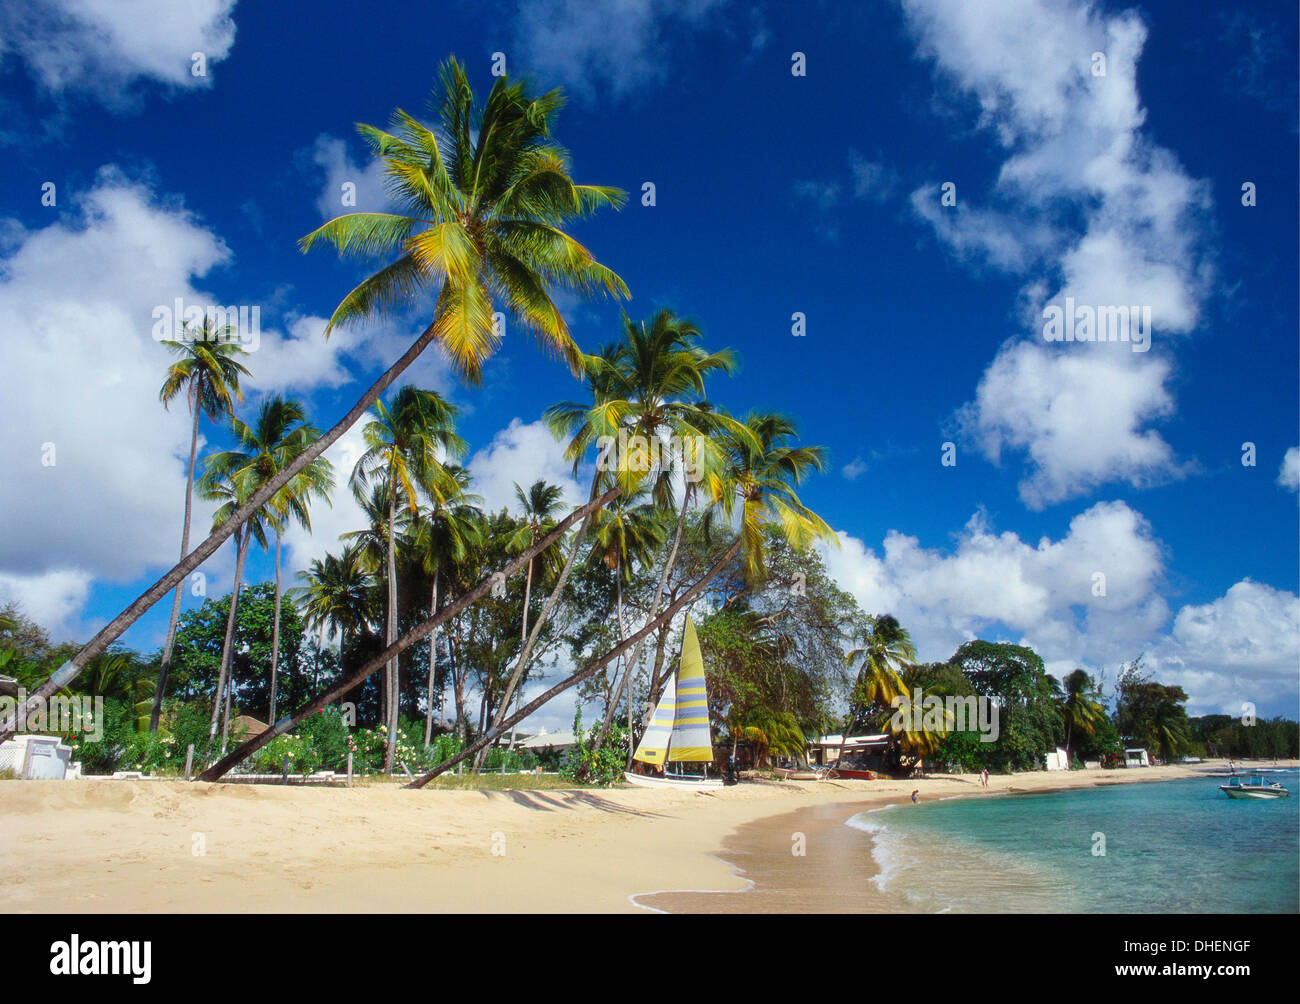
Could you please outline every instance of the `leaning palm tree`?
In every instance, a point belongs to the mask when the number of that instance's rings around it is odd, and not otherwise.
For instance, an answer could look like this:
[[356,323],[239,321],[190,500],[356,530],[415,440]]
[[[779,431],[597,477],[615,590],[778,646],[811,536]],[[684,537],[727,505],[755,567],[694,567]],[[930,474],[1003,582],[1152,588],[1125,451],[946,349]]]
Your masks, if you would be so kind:
[[393,213],[350,213],[330,221],[301,240],[304,252],[321,243],[332,244],[343,255],[384,264],[346,296],[330,317],[326,334],[338,325],[387,318],[433,300],[432,318],[422,334],[325,435],[246,501],[232,516],[99,632],[0,725],[0,742],[10,737],[32,701],[46,699],[204,561],[279,489],[339,438],[431,343],[440,343],[464,378],[474,384],[500,342],[500,319],[533,336],[579,370],[581,358],[552,294],[630,296],[625,283],[565,231],[568,226],[603,207],[621,208],[626,193],[612,187],[574,184],[567,151],[552,139],[552,129],[563,100],[559,90],[531,97],[525,84],[500,76],[480,109],[463,66],[452,57],[441,67],[439,87],[429,101],[439,127],[430,129],[400,109],[394,113],[391,132],[365,125],[358,128],[384,166]]
[[601,671],[609,663],[659,629],[699,596],[707,586],[738,559],[741,573],[752,583],[763,580],[766,570],[762,549],[768,533],[774,531],[798,549],[820,540],[836,540],[829,526],[800,500],[796,489],[811,473],[825,469],[825,449],[795,445],[795,426],[789,418],[778,414],[752,414],[745,420],[743,433],[724,433],[720,445],[725,461],[718,474],[718,501],[708,515],[719,515],[724,525],[740,527],[728,549],[697,581],[663,611],[630,637],[514,712],[465,749],[412,782],[408,787],[421,787],[434,777],[491,744],[502,729],[512,727],[560,694]]
[[[554,434],[571,437],[565,452],[576,473],[591,446],[600,450],[589,496],[595,498],[603,485],[613,485],[625,496],[650,481],[656,501],[670,506],[674,459],[691,466],[695,476],[706,481],[714,498],[718,498],[723,455],[714,440],[723,433],[748,438],[748,430],[725,414],[715,413],[703,402],[705,377],[715,372],[732,372],[736,361],[729,349],[710,354],[700,347],[698,326],[663,309],[648,324],[624,318],[623,341],[584,358],[583,367],[592,395],[591,404],[564,402],[549,408],[544,418]],[[501,714],[508,710],[508,698],[517,686],[540,631],[562,591],[591,519],[583,523],[571,546],[570,554],[508,681]],[[690,491],[686,491],[672,551],[661,572],[660,582],[647,617],[653,618],[661,598],[683,524]],[[593,750],[600,749],[612,721],[611,702]],[[635,668],[640,656],[640,645],[633,652],[629,665]],[[681,456],[674,458],[673,442]]]
[[[436,775],[477,754],[505,729],[518,723],[559,695],[603,670],[607,664],[673,619],[741,556],[740,572],[745,575],[762,566],[762,556],[751,553],[755,540],[760,548],[765,534],[773,533],[801,548],[820,538],[836,541],[828,526],[799,500],[796,490],[808,474],[825,466],[824,449],[794,445],[794,424],[782,416],[750,415],[743,435],[732,436],[723,452],[727,459],[722,478],[722,510],[728,521],[735,518],[744,529],[708,569],[642,629],[528,703],[459,752],[408,786],[421,787]],[[240,762],[353,688],[383,667],[390,658],[424,639],[436,628],[488,594],[495,579],[485,578],[397,640],[395,644],[310,700],[304,706],[260,734],[245,741],[201,774],[199,780],[214,782]],[[529,551],[512,559],[500,570],[506,577],[522,569],[528,559],[562,539],[574,525],[616,498],[620,490],[614,487],[568,515]]]
[[[418,512],[417,486],[423,487],[439,502],[454,488],[441,464],[440,454],[458,456],[465,451],[465,442],[453,431],[457,409],[436,393],[407,385],[398,390],[389,404],[378,400],[373,408],[375,417],[362,429],[367,449],[356,461],[351,480],[353,491],[362,499],[372,481],[382,489],[382,502],[387,508],[386,560],[387,608],[385,646],[391,645],[397,634],[396,522],[400,496],[413,515]],[[386,773],[392,770],[397,737],[400,687],[398,659],[393,659],[387,669],[386,687],[388,740],[383,768]]]
[[[183,395],[191,412],[191,440],[188,465],[180,557],[184,559],[188,552],[200,414],[205,415],[212,424],[233,413],[234,402],[243,400],[239,377],[251,374],[238,360],[246,351],[226,339],[232,328],[228,325],[217,328],[212,317],[206,315],[200,324],[186,323],[185,339],[179,342],[168,341],[161,343],[179,357],[168,369],[158,396],[166,409],[176,397]],[[149,730],[156,733],[174,647],[181,604],[182,584],[176,587],[150,718]]]

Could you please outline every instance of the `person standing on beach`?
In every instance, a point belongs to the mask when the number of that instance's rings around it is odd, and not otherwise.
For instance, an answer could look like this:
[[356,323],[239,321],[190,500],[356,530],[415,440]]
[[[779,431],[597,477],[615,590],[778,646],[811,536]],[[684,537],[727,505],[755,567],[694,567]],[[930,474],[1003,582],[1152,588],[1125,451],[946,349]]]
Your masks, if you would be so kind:
[[914,804],[918,801],[917,797],[919,789],[914,789],[911,794],[911,800]]

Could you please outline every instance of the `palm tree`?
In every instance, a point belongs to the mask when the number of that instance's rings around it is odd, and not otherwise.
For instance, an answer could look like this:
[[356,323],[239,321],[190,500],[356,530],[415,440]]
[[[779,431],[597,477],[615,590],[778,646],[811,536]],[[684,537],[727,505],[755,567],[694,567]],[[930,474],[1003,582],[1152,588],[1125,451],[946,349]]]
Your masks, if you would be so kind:
[[[624,585],[633,582],[635,566],[645,568],[653,566],[655,551],[661,546],[666,535],[662,510],[645,501],[647,492],[639,490],[631,497],[623,495],[597,514],[593,546],[588,560],[601,563],[615,574],[616,604],[619,642],[626,637],[624,617]],[[633,666],[629,663],[623,669],[630,735],[634,727]],[[606,711],[606,721],[612,721],[613,708],[617,705],[617,689],[612,688]]]
[[[319,431],[307,422],[304,407],[300,402],[277,395],[265,400],[260,407],[255,424],[251,427],[237,418],[231,420],[237,449],[220,452],[206,460],[206,475],[214,479],[240,480],[250,491],[271,480],[314,442]],[[269,721],[275,721],[282,591],[281,558],[283,532],[290,518],[310,532],[309,504],[317,497],[329,502],[329,493],[334,487],[333,467],[326,458],[317,458],[305,467],[268,502],[265,511],[266,523],[275,533],[275,597],[270,674]]]
[[1098,692],[1095,682],[1087,672],[1081,669],[1076,669],[1065,676],[1060,687],[1059,705],[1062,719],[1066,725],[1066,751],[1070,751],[1074,730],[1086,735],[1094,734],[1097,724],[1105,717],[1105,710],[1098,699]]
[[[230,696],[233,690],[231,670],[236,619],[244,565],[250,543],[255,538],[263,548],[267,549],[266,524],[266,511],[259,511],[233,534],[236,553],[235,571],[209,732],[209,743],[215,738],[218,722],[222,712],[223,694],[225,699],[226,717],[223,726],[223,745],[228,723]],[[214,524],[230,520],[251,494],[253,487],[252,478],[238,476],[232,471],[224,470],[218,459],[219,455],[205,459],[205,471],[199,482],[200,493],[206,500],[223,501],[214,514]]]
[[[481,524],[481,497],[469,492],[470,476],[466,469],[457,465],[444,465],[445,482],[440,491],[441,498],[434,494],[427,514],[419,513],[411,546],[413,554],[426,574],[431,575],[430,617],[438,610],[440,580],[445,570],[454,571],[456,565],[465,561],[471,549],[481,547],[483,543]],[[430,636],[429,667],[426,696],[425,747],[432,743],[433,694],[436,677],[437,629]]]
[[[551,294],[556,291],[588,296],[629,297],[625,282],[564,231],[568,225],[604,207],[621,208],[626,193],[611,187],[574,184],[567,151],[552,139],[552,128],[563,101],[559,90],[531,98],[524,84],[499,76],[480,110],[464,69],[453,57],[444,64],[430,105],[440,122],[435,132],[400,109],[394,113],[391,133],[367,125],[358,127],[384,165],[391,199],[399,213],[351,213],[332,220],[300,241],[304,252],[321,242],[332,244],[344,255],[387,262],[346,296],[329,319],[326,334],[337,325],[387,317],[425,302],[437,287],[432,319],[422,334],[327,433],[251,497],[226,522],[111,621],[29,698],[28,704],[51,695],[214,552],[279,489],[348,430],[431,342],[441,343],[466,380],[479,381],[483,365],[499,344],[495,312],[579,368],[580,356]],[[0,725],[0,742],[11,736],[26,705]]]
[[339,633],[339,665],[341,670],[343,654],[349,634],[361,629],[364,624],[367,599],[373,584],[363,568],[356,547],[347,545],[339,556],[327,553],[324,560],[314,558],[308,570],[297,573],[305,584],[292,591],[301,605],[308,625],[319,631],[318,652],[323,651],[327,634]]
[[[502,729],[513,726],[560,694],[594,675],[624,652],[641,642],[693,601],[715,579],[739,557],[742,571],[750,582],[762,581],[766,566],[761,552],[766,533],[776,532],[796,547],[804,547],[819,539],[836,540],[828,525],[800,501],[796,490],[810,473],[825,469],[825,448],[796,446],[794,424],[789,418],[776,414],[750,414],[741,433],[724,432],[720,445],[726,463],[719,469],[717,511],[727,526],[738,524],[741,529],[725,552],[693,585],[639,631],[514,712],[465,749],[412,782],[408,787],[423,787],[429,780],[490,744]],[[204,779],[214,779],[215,767]]]
[[762,705],[742,710],[733,707],[728,719],[728,729],[732,738],[732,755],[733,763],[739,742],[743,741],[758,747],[765,759],[773,755],[791,757],[801,756],[806,748],[806,740],[794,715],[787,711],[777,711]]
[[[387,509],[386,558],[387,608],[385,646],[391,645],[397,635],[396,512],[400,497],[414,515],[418,510],[417,485],[425,489],[440,503],[448,491],[454,490],[440,462],[439,454],[460,456],[465,450],[465,443],[453,430],[458,409],[433,392],[406,385],[395,394],[390,405],[378,400],[373,408],[375,416],[362,430],[367,449],[356,462],[350,484],[360,500],[373,480],[382,490],[382,503]],[[393,659],[387,668],[386,689],[388,741],[383,770],[391,773],[396,746],[400,688],[398,659]]]
[[[191,412],[192,422],[180,556],[183,561],[188,551],[200,413],[207,416],[210,424],[232,414],[235,401],[243,401],[239,376],[251,374],[236,358],[247,354],[241,347],[224,339],[232,329],[229,325],[217,328],[213,318],[206,315],[199,326],[187,322],[185,339],[180,342],[169,341],[161,343],[179,357],[168,369],[159,397],[165,408],[169,408],[171,401],[183,393]],[[163,698],[176,637],[183,586],[177,583],[150,718],[150,732],[157,732]]]
[[[390,574],[388,558],[391,540],[393,544],[395,566],[397,542],[404,539],[413,525],[414,515],[399,486],[390,491],[387,480],[381,473],[366,494],[357,483],[352,485],[354,497],[362,512],[364,523],[360,529],[345,532],[339,536],[353,550],[357,564],[372,580],[372,584],[382,584],[385,625],[384,634],[388,636],[392,629],[388,616],[389,610],[395,610],[395,576]],[[386,728],[389,720],[389,707],[393,697],[391,684],[392,668],[390,663],[384,667],[380,690],[380,717]],[[372,601],[367,597],[364,606],[369,607]],[[390,498],[394,503],[390,513]]]
[[[537,540],[555,527],[555,517],[563,507],[563,489],[539,479],[525,492],[518,483],[514,483],[515,495],[520,507],[521,525],[506,545],[513,554],[527,552]],[[520,642],[522,651],[528,640],[528,613],[535,567],[539,561],[543,561],[552,573],[560,571],[553,547],[528,561],[526,568],[525,591],[522,609]],[[516,733],[512,730],[508,749],[513,750]],[[476,763],[476,769],[481,766],[485,751]],[[522,698],[523,688],[519,686],[517,699]],[[503,702],[502,710],[508,710],[508,705]]]
[[861,637],[862,645],[849,651],[845,657],[845,663],[851,669],[857,666],[857,673],[852,693],[852,703],[865,709],[877,704],[888,707],[895,698],[909,693],[901,675],[904,669],[915,662],[917,653],[909,634],[892,615],[868,617]]
[[[902,674],[915,663],[917,653],[909,634],[892,615],[867,616],[859,638],[862,644],[845,654],[845,665],[851,670],[856,667],[856,674],[850,694],[850,712],[846,724],[845,739],[863,716],[893,721],[888,710],[896,699],[906,697],[909,692]],[[906,742],[914,746],[926,745],[925,737],[909,733]]]
[[[721,490],[722,453],[714,440],[723,433],[748,438],[748,430],[725,414],[715,413],[703,402],[705,377],[714,372],[731,373],[736,363],[730,350],[710,354],[697,344],[701,333],[693,322],[661,309],[648,324],[624,318],[623,341],[583,360],[592,398],[590,405],[564,401],[547,410],[545,420],[555,435],[571,437],[565,453],[576,471],[592,445],[601,449],[590,494],[594,498],[603,482],[616,484],[625,496],[635,491],[652,475],[652,495],[661,504],[671,506],[673,462],[690,462],[715,499]],[[689,478],[672,547],[646,619],[654,618],[675,554],[691,493]],[[612,701],[592,750],[600,750],[612,720]],[[544,622],[567,578],[567,565],[540,618]],[[574,541],[570,564],[587,528],[585,523]],[[641,654],[638,645],[627,665],[634,671]],[[683,455],[674,457],[670,444],[664,456],[665,436]],[[529,653],[527,645],[519,663],[522,667]],[[516,684],[513,676],[507,694]]]
[[[952,730],[955,723],[952,713],[945,707],[941,713],[941,728],[929,728],[923,707],[930,696],[941,698],[954,693],[952,686],[928,679],[922,667],[915,664],[913,655],[907,655],[910,638],[892,617],[874,618],[875,630],[867,633],[863,659],[860,688],[855,688],[855,693],[868,695],[858,708],[876,708],[875,727],[890,737],[899,750],[916,758],[931,756],[938,751],[945,735]],[[893,697],[902,695],[910,703],[902,728],[891,704]],[[885,666],[883,670],[870,668],[867,662]],[[897,691],[891,690],[895,682],[901,685]],[[851,712],[849,725],[855,717]],[[914,699],[920,694],[920,704]],[[873,637],[878,630],[880,638]]]

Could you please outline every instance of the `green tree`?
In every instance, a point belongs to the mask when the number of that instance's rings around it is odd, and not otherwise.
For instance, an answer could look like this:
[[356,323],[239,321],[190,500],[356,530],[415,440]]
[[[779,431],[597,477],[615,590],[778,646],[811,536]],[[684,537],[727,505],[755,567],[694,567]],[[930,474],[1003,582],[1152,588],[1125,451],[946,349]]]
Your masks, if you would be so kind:
[[[457,487],[442,467],[440,455],[461,456],[466,444],[453,430],[458,409],[437,394],[408,385],[397,391],[390,405],[381,400],[374,403],[374,417],[362,430],[367,449],[356,462],[351,481],[354,493],[361,501],[373,482],[376,494],[372,500],[386,508],[384,578],[388,589],[385,646],[391,645],[397,636],[398,608],[396,555],[397,551],[397,510],[400,504],[408,506],[412,515],[418,514],[418,488],[426,489],[439,504]],[[387,664],[385,687],[388,743],[383,770],[391,774],[399,720],[400,664],[396,657]]]
[[[243,400],[239,377],[251,374],[237,359],[247,354],[242,348],[226,339],[233,329],[228,325],[218,328],[213,317],[205,316],[200,324],[186,323],[184,341],[178,342],[169,341],[161,343],[178,357],[168,370],[158,396],[166,409],[176,397],[183,395],[191,411],[191,440],[188,464],[180,558],[184,559],[188,552],[200,414],[205,415],[214,425],[224,417],[233,416],[234,402]],[[171,661],[181,603],[182,585],[177,583],[150,718],[150,731],[156,731]]]
[[[391,317],[435,296],[432,320],[419,337],[326,434],[243,503],[196,548],[97,633],[65,666],[64,679],[106,648],[219,547],[297,473],[343,435],[431,342],[439,342],[464,378],[474,384],[501,340],[496,312],[580,369],[580,355],[553,297],[554,292],[629,297],[626,284],[566,231],[570,225],[604,207],[621,207],[626,194],[611,187],[574,184],[568,154],[551,133],[563,100],[559,90],[532,97],[523,83],[500,76],[480,109],[463,67],[453,58],[444,63],[430,107],[439,122],[433,130],[398,108],[390,132],[366,125],[358,127],[384,168],[395,213],[351,213],[330,221],[301,240],[304,252],[321,242],[334,245],[342,255],[386,263],[349,293],[331,315],[326,334],[336,325]],[[0,724],[0,742],[13,734],[18,715]],[[56,684],[50,678],[31,698],[49,697]]]
[[[310,446],[318,436],[318,430],[307,422],[304,408],[300,402],[277,395],[267,398],[261,405],[254,425],[250,426],[236,417],[231,420],[237,448],[218,453],[206,459],[205,478],[240,483],[240,490],[249,494],[274,478]],[[269,720],[275,721],[277,683],[279,666],[279,628],[282,593],[281,555],[283,532],[290,519],[310,532],[310,504],[317,499],[329,502],[329,493],[335,485],[332,465],[324,458],[318,458],[308,464],[269,500],[264,511],[266,524],[275,535],[275,621],[269,671],[270,687]]]

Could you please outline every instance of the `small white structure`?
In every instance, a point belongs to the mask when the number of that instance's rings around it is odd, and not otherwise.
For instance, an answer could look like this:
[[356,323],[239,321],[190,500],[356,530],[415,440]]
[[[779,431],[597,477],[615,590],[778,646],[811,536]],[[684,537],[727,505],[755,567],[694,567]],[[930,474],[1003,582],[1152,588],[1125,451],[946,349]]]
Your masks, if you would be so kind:
[[1069,770],[1069,755],[1068,751],[1059,747],[1054,750],[1048,752],[1045,756],[1045,769],[1048,771],[1062,771]]
[[552,733],[548,734],[544,729],[538,734],[516,743],[517,748],[536,751],[549,749],[560,750],[565,750],[575,745],[577,741],[572,731]]
[[1145,748],[1127,748],[1124,750],[1125,758],[1125,767],[1146,767],[1150,766],[1150,762],[1148,752]]
[[20,779],[63,779],[80,776],[80,764],[72,765],[72,750],[57,737],[21,733],[0,745],[0,770],[9,769]]

